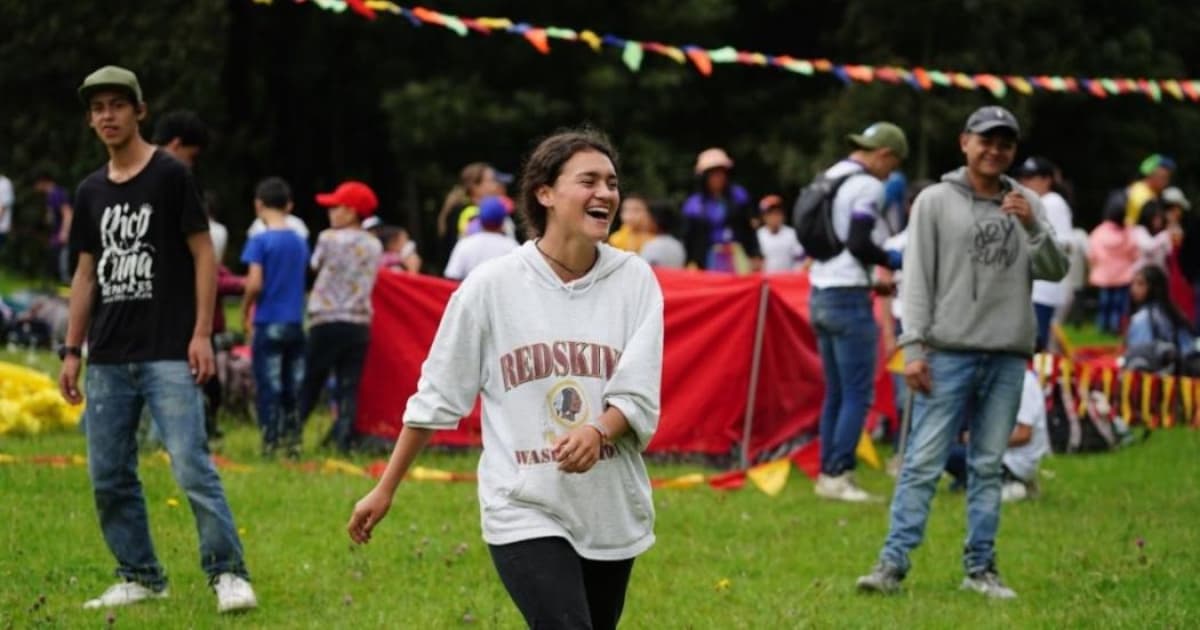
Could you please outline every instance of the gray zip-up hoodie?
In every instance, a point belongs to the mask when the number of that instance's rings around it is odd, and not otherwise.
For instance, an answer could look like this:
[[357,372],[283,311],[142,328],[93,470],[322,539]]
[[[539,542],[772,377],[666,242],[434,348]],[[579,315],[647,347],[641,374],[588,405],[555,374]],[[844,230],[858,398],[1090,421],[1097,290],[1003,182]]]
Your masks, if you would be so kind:
[[[1031,297],[1032,280],[1058,281],[1066,275],[1070,263],[1056,241],[1037,194],[1002,175],[1002,192],[994,198],[981,197],[971,189],[964,167],[943,175],[941,182],[925,189],[916,199],[908,228],[908,242],[904,257],[902,290],[904,330],[899,342],[904,349],[906,362],[924,360],[929,350],[989,351],[1031,355],[1035,347],[1036,326]],[[1019,220],[1000,211],[1003,195],[1015,189],[1026,197],[1037,219],[1026,229]]]

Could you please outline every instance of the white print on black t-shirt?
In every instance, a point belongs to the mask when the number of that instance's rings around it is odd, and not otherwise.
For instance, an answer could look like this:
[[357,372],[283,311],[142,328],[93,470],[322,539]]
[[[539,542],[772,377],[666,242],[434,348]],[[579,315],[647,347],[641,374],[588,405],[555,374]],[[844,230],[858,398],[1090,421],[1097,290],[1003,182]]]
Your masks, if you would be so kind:
[[100,231],[103,251],[97,266],[97,276],[100,287],[101,302],[105,304],[133,300],[153,300],[154,258],[155,248],[145,241],[149,230],[153,207],[145,202],[134,212],[127,203],[105,207],[101,218]]

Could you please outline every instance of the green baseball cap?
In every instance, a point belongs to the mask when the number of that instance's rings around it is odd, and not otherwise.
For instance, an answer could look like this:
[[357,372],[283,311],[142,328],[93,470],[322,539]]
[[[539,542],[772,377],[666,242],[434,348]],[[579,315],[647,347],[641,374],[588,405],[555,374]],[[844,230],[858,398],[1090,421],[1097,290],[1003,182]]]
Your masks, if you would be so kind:
[[100,68],[87,76],[78,89],[78,93],[83,102],[87,104],[94,93],[103,89],[116,89],[126,91],[133,98],[135,105],[143,101],[143,95],[137,77],[132,71],[118,66],[109,65]]
[[901,128],[890,122],[881,121],[868,126],[861,134],[848,134],[847,139],[850,144],[857,148],[871,150],[882,148],[888,148],[898,157],[902,160],[907,158],[908,152],[908,144],[905,134]]

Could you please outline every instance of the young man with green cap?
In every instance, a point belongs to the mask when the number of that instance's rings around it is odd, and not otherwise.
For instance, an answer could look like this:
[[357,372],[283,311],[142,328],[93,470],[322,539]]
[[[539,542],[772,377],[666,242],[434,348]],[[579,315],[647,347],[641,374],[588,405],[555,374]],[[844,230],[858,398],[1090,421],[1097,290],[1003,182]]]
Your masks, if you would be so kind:
[[1142,211],[1147,203],[1158,200],[1163,191],[1170,185],[1171,179],[1177,164],[1169,157],[1159,154],[1152,154],[1143,160],[1138,167],[1141,178],[1133,182],[1125,189],[1126,203],[1126,211],[1125,224],[1132,227],[1139,223]]
[[87,441],[89,474],[104,539],[117,561],[119,582],[83,605],[88,608],[119,606],[167,596],[167,578],[154,552],[137,467],[136,429],[143,402],[148,405],[171,460],[172,473],[188,497],[199,532],[201,563],[217,595],[219,612],[250,609],[258,605],[244,565],[241,543],[219,478],[207,453],[203,397],[199,386],[215,374],[210,335],[216,282],[212,244],[199,194],[187,167],[142,139],[138,126],[148,113],[136,75],[123,67],[105,66],[86,77],[79,89],[91,127],[108,151],[109,161],[79,184],[69,243],[78,260],[71,286],[70,316],[59,383],[62,396],[75,405],[85,399],[78,387],[84,337],[89,349],[84,427]]
[[899,253],[884,251],[875,229],[885,197],[883,182],[909,154],[905,133],[892,122],[876,122],[861,133],[846,137],[852,148],[850,155],[826,170],[824,176],[832,181],[845,178],[833,198],[832,219],[836,234],[845,247],[833,258],[814,262],[810,270],[812,289],[810,303],[811,317],[817,336],[826,385],[819,427],[821,470],[815,486],[816,495],[829,499],[853,502],[869,501],[872,497],[855,483],[856,451],[872,395],[876,364],[876,349],[879,335],[872,304],[872,267],[881,266],[896,270],[900,265]]
[[889,533],[874,570],[856,581],[861,592],[895,593],[910,567],[909,554],[922,542],[933,494],[970,399],[974,404],[968,420],[967,540],[962,554],[966,576],[961,587],[994,598],[1013,598],[1016,594],[999,579],[994,550],[1001,503],[1002,461],[1018,413],[1026,364],[1034,350],[1036,327],[1030,291],[1032,279],[1057,281],[1066,275],[1069,261],[1056,241],[1037,194],[1005,175],[1016,153],[1019,126],[1014,116],[1004,108],[989,105],[970,115],[959,141],[967,165],[947,174],[917,197],[910,217],[902,290],[904,331],[899,341],[905,352],[905,382],[914,393],[911,428],[891,508]]

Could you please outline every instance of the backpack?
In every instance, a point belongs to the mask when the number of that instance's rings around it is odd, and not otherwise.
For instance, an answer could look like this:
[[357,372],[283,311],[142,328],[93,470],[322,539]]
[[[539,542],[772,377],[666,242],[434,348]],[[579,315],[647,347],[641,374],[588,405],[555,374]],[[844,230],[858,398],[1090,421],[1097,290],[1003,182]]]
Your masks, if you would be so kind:
[[1101,391],[1088,391],[1089,404],[1081,417],[1076,411],[1076,400],[1070,388],[1055,384],[1049,401],[1047,417],[1047,428],[1052,452],[1066,454],[1111,451],[1129,443],[1132,437],[1122,421],[1115,417],[1111,405]]
[[844,245],[836,233],[833,220],[833,208],[836,192],[848,178],[861,173],[855,172],[836,178],[829,178],[824,174],[819,175],[807,186],[801,189],[793,210],[793,226],[806,255],[818,261],[826,261],[840,254],[844,250]]

